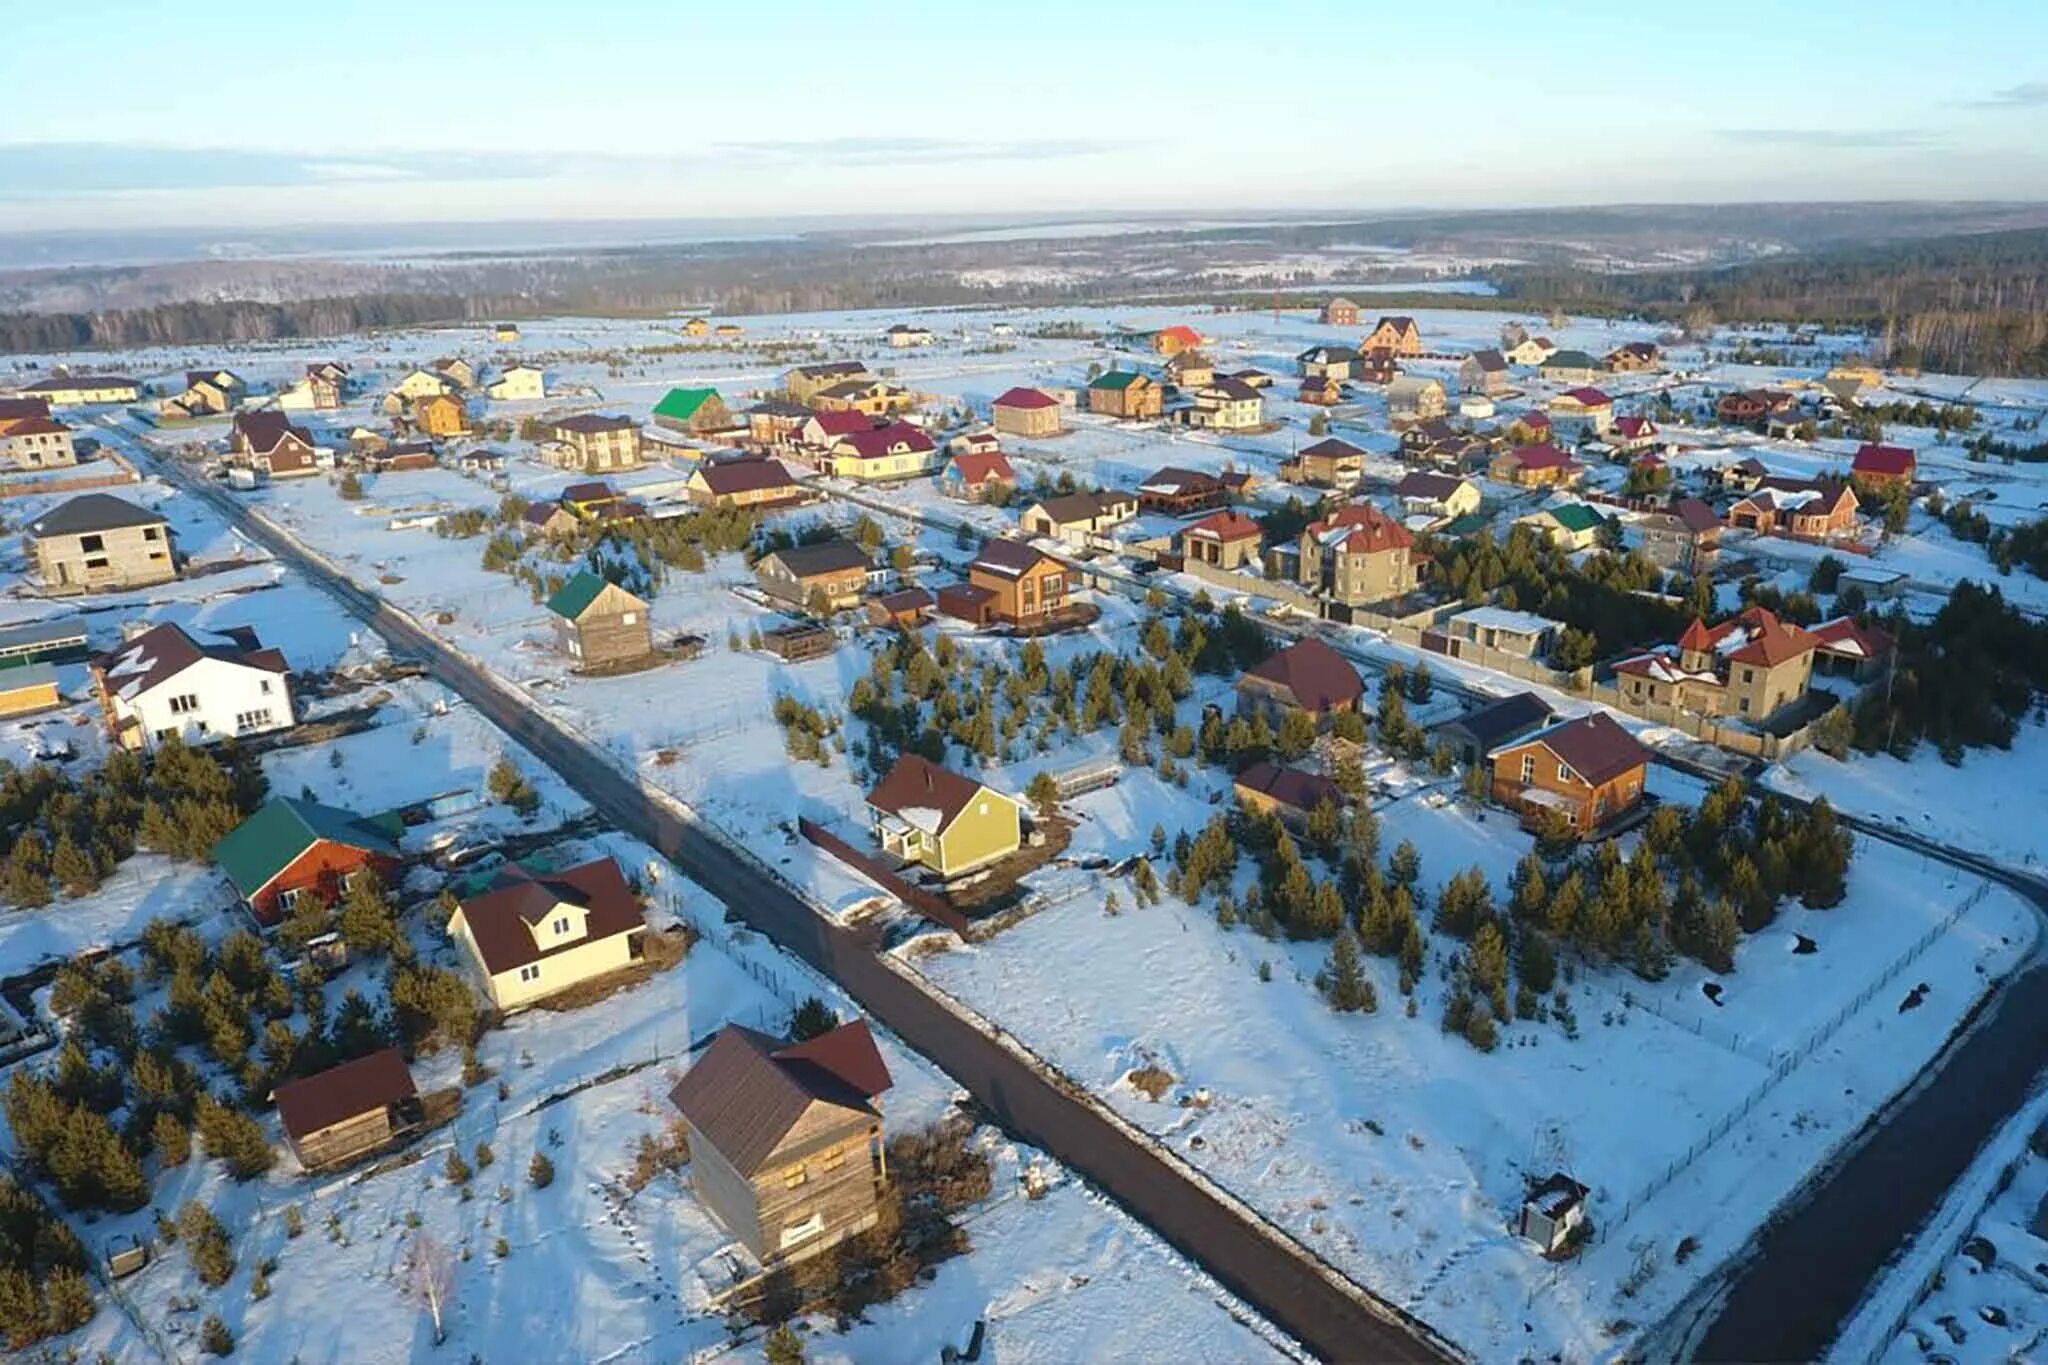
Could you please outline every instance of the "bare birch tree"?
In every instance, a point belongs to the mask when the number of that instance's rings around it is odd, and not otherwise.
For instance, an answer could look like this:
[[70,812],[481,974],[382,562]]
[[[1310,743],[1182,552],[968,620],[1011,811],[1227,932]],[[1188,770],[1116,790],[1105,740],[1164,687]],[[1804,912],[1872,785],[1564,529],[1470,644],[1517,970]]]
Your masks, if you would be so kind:
[[439,1346],[445,1338],[444,1313],[452,1296],[456,1272],[456,1261],[446,1245],[426,1231],[420,1231],[413,1238],[404,1266],[404,1289],[406,1297],[428,1311],[434,1326],[434,1343]]

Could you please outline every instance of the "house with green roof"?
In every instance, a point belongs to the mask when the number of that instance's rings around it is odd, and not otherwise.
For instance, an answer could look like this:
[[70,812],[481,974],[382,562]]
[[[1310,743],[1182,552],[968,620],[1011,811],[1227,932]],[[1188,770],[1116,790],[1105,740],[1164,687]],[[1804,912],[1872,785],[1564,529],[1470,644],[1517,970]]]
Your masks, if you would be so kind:
[[1163,414],[1164,387],[1143,373],[1133,370],[1111,370],[1090,381],[1087,390],[1088,411],[1126,419],[1157,419]]
[[655,654],[648,603],[589,569],[575,574],[549,597],[545,605],[553,617],[559,649],[577,662],[579,671],[607,670],[646,662]]
[[212,856],[259,924],[271,928],[292,912],[302,897],[310,895],[329,903],[338,902],[350,881],[367,869],[388,880],[398,869],[401,823],[394,814],[366,816],[303,798],[275,798],[253,813],[215,846]]
[[1518,518],[1516,524],[1526,526],[1560,548],[1569,551],[1589,549],[1597,545],[1600,530],[1607,519],[1592,506],[1582,503],[1568,503],[1541,509]]
[[652,409],[652,420],[655,425],[687,434],[695,434],[734,426],[734,418],[715,387],[699,388],[672,388]]

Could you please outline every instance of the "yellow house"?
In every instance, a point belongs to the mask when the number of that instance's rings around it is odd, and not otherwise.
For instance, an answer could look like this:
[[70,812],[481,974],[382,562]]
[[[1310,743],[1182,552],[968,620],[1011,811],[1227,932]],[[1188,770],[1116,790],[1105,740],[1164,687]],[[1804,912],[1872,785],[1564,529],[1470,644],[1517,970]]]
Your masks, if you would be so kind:
[[0,716],[23,715],[54,708],[62,704],[59,688],[59,675],[54,665],[47,662],[34,662],[29,664],[0,670]]
[[956,877],[1007,857],[1017,850],[1021,841],[1021,814],[1016,800],[913,754],[904,754],[868,798],[874,836],[888,853],[927,866],[946,878]]
[[696,338],[702,338],[710,333],[710,325],[708,320],[702,317],[692,317],[683,324],[682,330],[685,336]]
[[486,388],[487,396],[496,401],[514,401],[539,400],[545,398],[544,372],[541,367],[527,364],[514,364],[506,368],[498,379]]
[[604,858],[558,872],[537,872],[509,862],[497,871],[483,893],[461,902],[448,922],[448,931],[483,984],[491,1005],[503,1014],[631,965],[643,957],[646,926],[640,905],[614,860]]
[[836,476],[864,481],[880,481],[921,476],[937,470],[938,458],[935,444],[925,432],[904,422],[896,422],[887,426],[848,433],[837,440],[831,448],[832,471]]
[[28,385],[19,391],[24,397],[44,399],[48,404],[55,406],[134,402],[140,399],[142,388],[136,380],[123,376],[76,374],[60,374],[48,379]]

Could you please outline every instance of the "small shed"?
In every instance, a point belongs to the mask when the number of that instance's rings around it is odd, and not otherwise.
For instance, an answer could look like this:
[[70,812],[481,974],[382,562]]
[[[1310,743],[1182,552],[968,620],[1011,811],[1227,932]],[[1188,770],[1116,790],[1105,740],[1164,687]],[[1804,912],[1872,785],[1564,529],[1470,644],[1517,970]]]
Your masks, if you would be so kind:
[[800,662],[828,655],[836,649],[837,637],[831,629],[820,624],[805,622],[772,629],[762,633],[762,644],[766,650],[787,662]]
[[388,1048],[278,1087],[272,1096],[279,1113],[287,1145],[304,1169],[311,1171],[353,1159],[417,1128],[425,1119],[416,1088],[399,1050]]
[[630,592],[586,569],[568,580],[545,604],[554,617],[559,646],[585,668],[597,668],[642,660],[655,653],[648,604]]
[[1557,1253],[1564,1247],[1574,1231],[1584,1222],[1587,1187],[1563,1173],[1556,1173],[1531,1185],[1522,1207],[1517,1225],[1517,1234],[1536,1244],[1548,1255]]
[[0,670],[0,716],[18,716],[55,708],[62,704],[59,686],[59,675],[55,666],[47,662],[35,662]]

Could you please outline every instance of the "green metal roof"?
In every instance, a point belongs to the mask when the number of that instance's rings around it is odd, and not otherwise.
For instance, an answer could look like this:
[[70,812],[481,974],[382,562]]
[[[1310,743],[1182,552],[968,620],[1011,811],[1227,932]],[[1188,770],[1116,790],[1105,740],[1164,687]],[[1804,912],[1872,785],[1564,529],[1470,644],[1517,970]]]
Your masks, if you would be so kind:
[[300,798],[276,798],[265,804],[216,845],[212,856],[244,899],[254,895],[321,839],[394,857],[398,854],[396,840],[402,826],[395,815],[365,816]]
[[1572,504],[1548,509],[1549,516],[1561,526],[1575,534],[1594,530],[1604,522],[1605,518],[1592,507],[1585,504]]
[[1462,536],[1475,534],[1487,528],[1491,520],[1491,513],[1475,512],[1456,518],[1441,529],[1445,535]]
[[654,416],[683,420],[690,420],[710,400],[718,396],[717,388],[672,388],[652,410]]
[[1090,383],[1090,388],[1104,390],[1123,390],[1142,377],[1137,371],[1109,371],[1099,376]]
[[546,606],[548,610],[570,621],[576,621],[591,605],[608,584],[604,577],[584,569],[571,578],[547,600]]
[[1564,368],[1597,369],[1603,368],[1602,364],[1584,351],[1574,350],[1561,350],[1555,352],[1543,362],[1541,368]]

